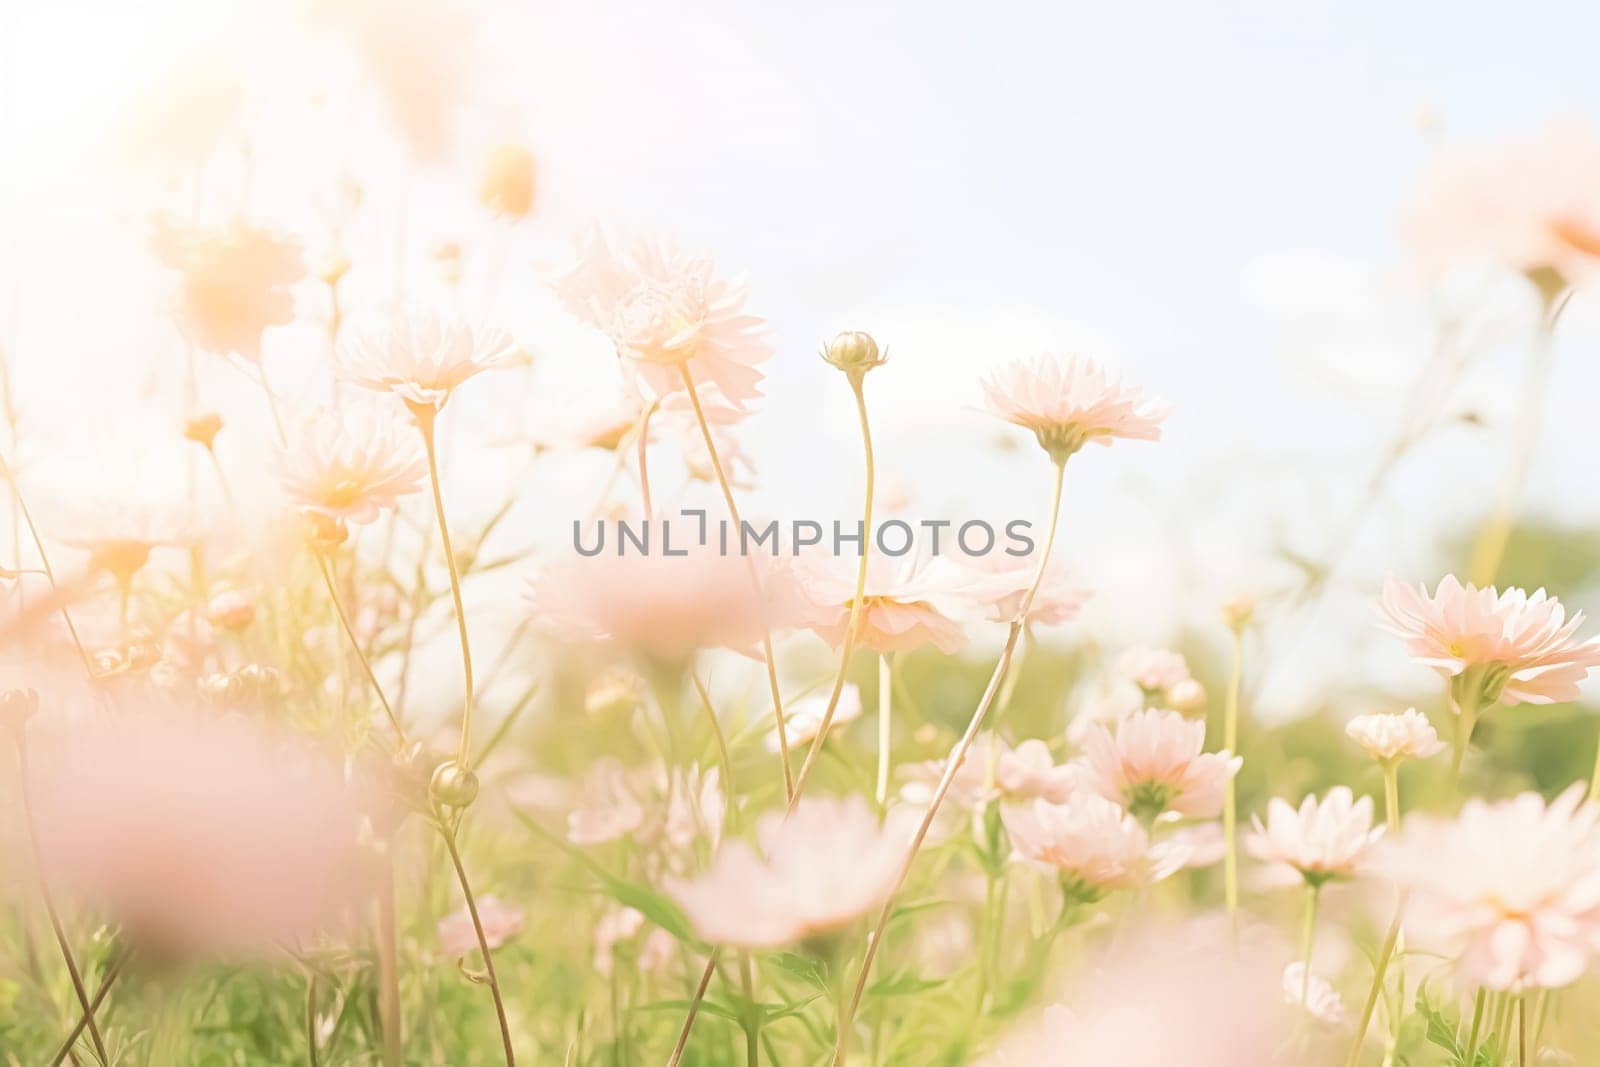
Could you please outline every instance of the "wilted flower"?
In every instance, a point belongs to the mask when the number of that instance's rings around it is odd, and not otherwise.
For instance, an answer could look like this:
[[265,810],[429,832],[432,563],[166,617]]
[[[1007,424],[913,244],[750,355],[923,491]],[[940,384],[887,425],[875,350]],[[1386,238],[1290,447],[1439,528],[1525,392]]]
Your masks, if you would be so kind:
[[[909,555],[895,561],[877,554],[869,557],[867,577],[857,624],[856,647],[882,652],[907,651],[928,643],[948,655],[965,645],[965,637],[959,625],[939,610],[933,600],[955,592],[956,584],[933,562],[922,562]],[[841,646],[847,633],[856,584],[856,567],[852,564],[847,575],[835,561],[803,557],[795,572],[810,628],[831,644]]]
[[1495,803],[1469,799],[1455,820],[1415,815],[1409,818],[1402,838],[1384,850],[1384,867],[1413,897],[1405,917],[1407,934],[1420,947],[1456,957],[1461,981],[1493,990],[1563,987],[1586,972],[1600,946],[1600,842],[1595,831],[1600,809],[1584,800],[1584,786],[1576,785],[1548,804],[1535,792]]
[[250,360],[259,359],[262,332],[267,328],[292,322],[294,307],[290,286],[304,278],[305,269],[299,244],[238,220],[217,230],[160,223],[153,244],[162,261],[180,275],[176,311],[183,333],[200,349],[218,354],[235,354]]
[[1149,842],[1145,829],[1119,805],[1094,793],[1078,793],[1057,804],[1044,800],[1002,807],[1002,818],[1015,851],[1026,860],[1058,871],[1065,891],[1072,899],[1093,901],[1109,890],[1133,886],[1146,874]]
[[490,368],[516,351],[510,335],[500,329],[476,326],[458,314],[404,305],[377,323],[351,329],[339,349],[340,372],[351,381],[379,392],[393,392],[415,410],[435,412],[443,406],[454,389],[475,375]]
[[[491,950],[499,947],[523,928],[525,917],[523,910],[503,902],[493,895],[485,895],[476,900],[479,919],[483,926],[485,941]],[[469,910],[464,906],[435,924],[441,954],[449,958],[460,958],[480,949],[475,928]]]
[[1443,750],[1444,746],[1428,719],[1414,708],[1408,708],[1403,713],[1368,714],[1355,717],[1347,724],[1346,734],[1380,763],[1391,764],[1407,758],[1427,758]]
[[881,825],[864,800],[805,797],[787,819],[779,812],[766,813],[757,824],[759,851],[740,841],[724,842],[709,872],[692,882],[669,878],[664,887],[682,908],[700,935],[710,942],[745,947],[774,947],[833,931],[883,903],[893,893],[909,837],[908,811],[891,814],[889,822]]
[[1497,590],[1462,584],[1452,575],[1444,577],[1431,597],[1424,586],[1411,587],[1390,576],[1385,582],[1382,599],[1385,629],[1403,639],[1412,658],[1451,679],[1456,701],[1478,707],[1526,702],[1540,704],[1577,699],[1579,684],[1600,661],[1600,637],[1579,641],[1574,637],[1584,618],[1582,611],[1567,619],[1561,603],[1540,589],[1530,596],[1522,589]]
[[302,425],[278,460],[278,476],[293,506],[304,513],[318,515],[342,529],[345,524],[366,524],[377,518],[382,511],[395,507],[401,497],[420,489],[427,475],[426,465],[412,435],[400,433],[398,427],[375,418],[362,417],[348,411],[337,414],[324,412]]
[[1160,438],[1160,425],[1169,411],[1164,405],[1145,401],[1142,389],[1124,385],[1093,361],[1085,358],[1044,355],[1031,360],[1018,360],[1001,369],[983,383],[990,412],[1001,418],[1034,433],[1055,462],[1063,462],[1089,441],[1106,447],[1116,438],[1155,440]]
[[531,152],[521,144],[508,143],[496,146],[489,154],[478,192],[480,202],[492,213],[513,219],[521,219],[531,213],[535,196],[535,163]]
[[772,355],[772,347],[763,339],[764,321],[744,310],[745,286],[716,277],[711,259],[687,254],[664,242],[641,241],[619,251],[611,248],[598,228],[584,237],[576,264],[558,284],[558,290],[573,313],[605,334],[654,398],[662,397],[684,388],[684,370],[698,385],[711,384],[739,411],[758,395],[762,372],[756,368]]
[[39,816],[41,844],[50,878],[106,912],[131,939],[157,956],[252,955],[313,935],[354,899],[360,869],[357,850],[358,800],[334,763],[297,742],[238,719],[125,712],[71,726],[54,758],[41,760]]
[[1204,753],[1205,723],[1188,720],[1175,711],[1145,710],[1126,717],[1112,729],[1095,725],[1086,736],[1084,761],[1088,785],[1141,817],[1152,818],[1169,811],[1183,816],[1209,818],[1221,813],[1226,783],[1243,761],[1227,752]]
[[1373,843],[1382,836],[1384,827],[1373,828],[1373,805],[1370,796],[1356,800],[1348,787],[1341,786],[1331,789],[1320,804],[1315,796],[1306,796],[1298,811],[1278,797],[1270,800],[1266,826],[1256,817],[1255,832],[1247,842],[1248,851],[1260,860],[1293,868],[1308,883],[1316,887],[1330,880],[1352,877]]

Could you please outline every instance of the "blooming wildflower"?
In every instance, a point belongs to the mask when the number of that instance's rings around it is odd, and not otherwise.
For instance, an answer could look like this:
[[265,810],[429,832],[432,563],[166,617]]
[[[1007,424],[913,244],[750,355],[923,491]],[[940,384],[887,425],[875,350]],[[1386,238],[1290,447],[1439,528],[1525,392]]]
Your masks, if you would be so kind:
[[208,229],[160,223],[153,243],[164,264],[181,275],[175,309],[182,332],[200,349],[221,355],[234,354],[250,360],[259,360],[262,334],[266,328],[292,322],[294,307],[289,287],[306,276],[299,244],[236,220],[224,228]]
[[576,264],[558,284],[558,291],[574,314],[604,333],[631,367],[650,396],[658,399],[685,388],[682,373],[686,369],[697,386],[714,385],[732,406],[742,411],[760,393],[758,385],[763,376],[758,368],[774,351],[763,338],[764,320],[745,311],[745,286],[717,277],[709,257],[690,255],[665,242],[642,241],[615,251],[597,229],[584,237]]
[[603,977],[608,977],[614,972],[614,948],[620,943],[630,940],[640,932],[645,922],[644,915],[632,907],[616,907],[607,911],[595,926],[594,964],[596,972]]
[[[476,900],[479,917],[484,929],[485,940],[491,950],[499,947],[523,928],[525,917],[523,910],[503,902],[493,895],[485,895]],[[442,955],[448,958],[461,958],[480,948],[470,913],[464,906],[436,923],[436,934]]]
[[1600,258],[1600,139],[1589,126],[1576,121],[1552,123],[1535,135],[1511,143],[1447,152],[1426,178],[1403,228],[1426,267],[1436,270],[1471,260],[1494,260],[1537,279],[1544,272],[1554,276],[1561,285],[1581,284],[1592,279]]
[[578,805],[568,815],[568,839],[576,845],[599,844],[631,835],[644,824],[645,816],[643,801],[624,767],[614,758],[605,758],[592,765],[585,776],[582,796]]
[[1407,935],[1417,946],[1457,958],[1461,981],[1493,990],[1563,987],[1586,972],[1600,948],[1600,841],[1596,829],[1600,808],[1584,801],[1584,786],[1576,784],[1550,803],[1531,791],[1498,803],[1469,799],[1455,820],[1411,815],[1399,840],[1382,850],[1382,867],[1413,895],[1405,917]]
[[1541,589],[1530,595],[1514,587],[1503,592],[1461,583],[1452,575],[1444,577],[1431,597],[1424,586],[1411,587],[1390,576],[1385,583],[1381,602],[1387,630],[1404,640],[1412,659],[1450,678],[1457,702],[1483,708],[1498,702],[1512,705],[1523,702],[1542,704],[1577,699],[1579,684],[1600,661],[1600,637],[1579,641],[1574,638],[1585,617],[1580,610],[1567,620],[1562,604]]
[[[965,637],[959,625],[942,612],[933,601],[955,591],[955,585],[936,562],[921,562],[910,556],[896,560],[873,554],[870,558],[856,634],[856,646],[881,653],[907,651],[928,644],[949,655],[965,645]],[[847,575],[835,560],[823,561],[804,557],[796,571],[800,594],[807,603],[808,626],[835,647],[841,645],[847,633],[856,582],[856,567],[852,561]]]
[[[829,693],[816,693],[790,703],[785,709],[786,736],[790,747],[798,747],[809,743],[817,736],[828,702]],[[844,725],[859,718],[863,709],[859,687],[853,683],[848,683],[842,688],[830,728],[830,735]],[[777,752],[780,744],[777,731],[768,734],[766,745],[769,751]]]
[[1427,758],[1443,750],[1445,746],[1426,717],[1411,707],[1401,713],[1369,714],[1355,717],[1347,725],[1345,733],[1378,762],[1388,764],[1411,758]]
[[994,787],[1007,800],[1022,801],[1040,798],[1058,804],[1066,802],[1082,782],[1081,767],[1074,764],[1056,764],[1046,743],[1037,739],[1026,739],[1013,749],[995,739],[991,742],[997,749],[994,767]]
[[1126,386],[1089,358],[1044,356],[1029,360],[1018,360],[999,370],[983,383],[989,410],[1000,418],[1035,433],[1042,447],[1060,464],[1088,442],[1109,446],[1114,439],[1159,440],[1161,423],[1169,413],[1165,405],[1146,401],[1141,388]]
[[376,418],[349,413],[323,412],[301,425],[278,460],[279,479],[292,505],[303,513],[320,516],[341,530],[347,524],[363,525],[376,519],[384,511],[396,507],[400,498],[420,489],[427,475],[425,463],[412,435],[400,433],[399,427]]
[[1057,804],[1040,799],[1025,805],[1009,805],[1002,807],[1002,818],[1016,853],[1030,862],[1055,869],[1060,874],[1065,892],[1074,899],[1095,900],[1107,891],[1134,885],[1146,874],[1149,842],[1145,829],[1119,805],[1094,793],[1078,793]]
[[[970,568],[974,578],[963,594],[983,610],[985,618],[992,622],[1010,623],[1021,609],[1024,598],[1033,584],[1038,564],[1037,555],[1012,556],[1002,552],[992,552],[972,558]],[[1053,558],[1047,565],[1025,621],[1029,626],[1051,626],[1063,624],[1075,617],[1091,594],[1072,582],[1068,568]]]
[[1314,973],[1307,980],[1305,963],[1297,961],[1289,964],[1283,972],[1282,987],[1285,1003],[1298,1007],[1303,1005],[1306,1013],[1317,1022],[1328,1027],[1342,1027],[1347,1022],[1345,1006],[1341,997],[1328,980]]
[[317,933],[356,892],[358,800],[333,763],[296,741],[266,731],[246,720],[128,711],[70,726],[50,759],[41,761],[39,816],[41,846],[51,879],[106,912],[131,939],[158,956],[253,956]]
[[779,812],[766,813],[757,824],[758,851],[741,841],[724,842],[708,872],[695,880],[668,879],[664,885],[702,937],[713,943],[747,947],[775,947],[831,932],[881,905],[894,891],[909,835],[908,813],[894,814],[882,825],[860,796],[843,800],[807,796],[787,819]]
[[1382,836],[1384,827],[1373,828],[1373,805],[1370,796],[1356,800],[1348,787],[1341,786],[1331,789],[1320,804],[1315,796],[1307,796],[1297,811],[1279,797],[1270,801],[1266,826],[1256,817],[1255,832],[1246,843],[1249,851],[1259,859],[1293,868],[1312,886],[1353,875],[1373,843]]
[[1116,724],[1114,730],[1101,725],[1091,729],[1086,737],[1084,763],[1088,785],[1139,816],[1152,818],[1168,811],[1184,816],[1207,818],[1220,814],[1227,780],[1236,773],[1243,760],[1227,752],[1204,753],[1205,723],[1188,720],[1175,711],[1147,710],[1130,715]]
[[476,326],[457,313],[437,311],[414,306],[402,306],[378,322],[351,329],[339,346],[340,373],[355,383],[379,392],[393,392],[415,410],[436,411],[443,407],[453,390],[475,375],[489,369],[512,354],[516,347],[509,334],[497,328]]

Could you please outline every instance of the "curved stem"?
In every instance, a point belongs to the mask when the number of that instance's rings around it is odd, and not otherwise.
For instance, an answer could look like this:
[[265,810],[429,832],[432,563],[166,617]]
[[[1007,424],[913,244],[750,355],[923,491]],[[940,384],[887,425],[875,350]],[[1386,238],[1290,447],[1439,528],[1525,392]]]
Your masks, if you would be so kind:
[[687,1015],[668,1063],[668,1067],[678,1067],[684,1054],[691,1031],[720,955],[720,950],[713,949],[690,1003]]
[[[90,1002],[91,1011],[97,1011],[108,994],[113,984],[120,975],[131,953],[130,949],[124,949],[110,965],[100,982]],[[87,1026],[92,1016],[89,1012],[84,1012],[50,1061],[50,1067],[57,1067],[67,1059],[79,1036]]]
[[691,673],[691,678],[712,730],[718,751],[718,756],[724,780],[722,786],[727,799],[727,808],[732,821],[737,821],[736,794],[731,757],[725,736],[706,687],[697,675]]
[[1302,1009],[1308,1009],[1309,1001],[1309,993],[1316,922],[1321,888],[1314,884],[1308,884],[1308,892],[1302,931],[1301,953],[1303,960],[1303,974],[1300,1001]]
[[455,833],[443,813],[438,813],[436,821],[449,853],[477,939],[484,962],[486,981],[491,991],[500,1029],[507,1067],[514,1067],[515,1057],[506,1013],[492,955],[465,868],[461,859]]
[[89,996],[42,867],[42,857],[33,809],[26,741],[20,732],[16,737],[19,772],[19,794],[29,846],[38,872],[38,886],[52,930],[67,970],[95,1051],[102,1063],[111,1063],[94,1016],[94,1005]]
[[652,498],[649,479],[647,456],[649,421],[658,404],[651,400],[642,411],[637,429],[637,463],[644,514],[647,521],[653,517]]
[[868,942],[852,996],[842,1012],[834,1060],[836,1067],[843,1067],[849,1043],[850,1023],[859,1007],[877,951],[882,942],[899,891],[909,876],[912,865],[965,758],[988,713],[1014,655],[1024,624],[1045,574],[1058,528],[1065,464],[1064,460],[1056,462],[1048,529],[1033,580],[1008,631],[1007,639],[993,673],[964,733],[950,755],[925,813],[916,831],[898,872],[893,889],[883,904]]
[[1485,1012],[1486,990],[1480,987],[1476,994],[1465,1059],[1466,1063],[1475,1067],[1481,1026]]
[[471,768],[471,731],[474,702],[473,670],[468,632],[461,589],[461,577],[449,533],[443,500],[437,457],[435,426],[436,411],[419,405],[414,408],[416,421],[424,441],[435,512],[450,579],[453,604],[462,656],[464,681],[463,715],[456,764],[465,771]]
[[[1376,961],[1373,980],[1358,1023],[1351,1051],[1346,1061],[1346,1067],[1358,1067],[1364,1041],[1383,987],[1386,971],[1395,953],[1400,938],[1402,921],[1407,898],[1403,893]],[[1482,1002],[1480,990],[1479,1009],[1481,1013]],[[1477,1019],[1474,1023],[1474,1042],[1476,1033]]]
[[[41,568],[53,591],[59,596],[60,590],[42,538],[12,468],[4,457],[0,455],[0,473],[4,474],[10,486],[14,502],[26,526],[40,561]],[[67,607],[66,600],[62,598],[59,611],[88,678],[93,682],[95,675],[95,670]]]
[[318,1067],[319,1063],[316,1029],[316,1003],[317,977],[315,971],[308,971],[305,999],[304,1016],[308,1061],[309,1067]]
[[[795,794],[795,787],[790,765],[785,718],[776,668],[771,629],[765,615],[765,603],[759,573],[752,558],[741,552],[749,568],[752,581],[763,606],[762,633],[763,652],[778,730],[779,750],[786,796],[792,800]],[[686,365],[680,364],[679,369],[736,534],[742,537],[743,523],[728,479],[702,406],[694,380]]]
[[[1223,827],[1225,840],[1224,877],[1226,909],[1237,936],[1238,928],[1239,884],[1237,843],[1237,788],[1235,775],[1228,775],[1225,789],[1223,815]],[[1223,749],[1236,756],[1238,745],[1238,724],[1242,683],[1243,655],[1243,627],[1234,630],[1230,679],[1225,699]]]
[[336,588],[327,558],[319,551],[314,550],[313,554],[339,621],[351,647],[355,652],[366,676],[384,710],[397,738],[398,745],[403,748],[407,742],[406,734],[397,714],[386,696],[367,655],[357,638]]
[[876,787],[876,800],[881,809],[886,803],[888,789],[892,736],[892,668],[889,653],[880,653],[878,665],[878,755]]
[[855,398],[864,451],[865,475],[861,554],[858,564],[856,582],[840,653],[840,657],[829,699],[819,723],[819,727],[803,761],[789,807],[792,811],[820,755],[841,697],[864,610],[863,603],[869,564],[869,555],[873,537],[872,520],[875,486],[875,460],[862,379],[852,378],[851,383]]

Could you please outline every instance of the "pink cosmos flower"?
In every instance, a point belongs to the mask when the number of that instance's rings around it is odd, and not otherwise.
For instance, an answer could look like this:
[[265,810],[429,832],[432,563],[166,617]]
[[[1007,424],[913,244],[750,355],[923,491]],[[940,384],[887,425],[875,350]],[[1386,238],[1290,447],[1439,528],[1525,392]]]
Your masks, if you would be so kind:
[[[792,613],[783,584],[774,573],[759,594],[743,559],[691,546],[686,555],[640,554],[615,555],[608,551],[587,558],[575,552],[564,553],[559,563],[546,566],[530,587],[530,606],[544,619],[547,629],[565,629],[570,637],[606,637],[635,652],[663,662],[678,662],[701,648],[719,647],[748,652],[761,638],[764,622],[779,627]],[[685,529],[686,541],[693,537],[692,524]]]
[[1344,1026],[1347,1020],[1345,1006],[1342,998],[1327,979],[1313,973],[1307,980],[1305,964],[1299,960],[1289,964],[1284,970],[1281,984],[1285,1003],[1304,1010],[1315,1021],[1324,1026],[1336,1028]]
[[1370,714],[1355,717],[1347,724],[1346,733],[1374,759],[1386,764],[1409,758],[1427,758],[1443,750],[1445,746],[1426,717],[1412,707],[1400,713]]
[[[480,920],[484,928],[485,939],[491,950],[499,947],[523,928],[525,915],[522,909],[506,904],[493,895],[484,895],[476,900]],[[436,923],[436,934],[442,956],[453,959],[464,957],[480,948],[470,914],[464,906]]]
[[280,456],[277,464],[280,481],[292,504],[302,512],[319,515],[338,525],[369,523],[398,504],[400,498],[420,489],[427,476],[426,464],[412,434],[402,434],[398,425],[353,412],[323,412],[304,423],[291,437],[290,443]]
[[1383,851],[1383,866],[1413,897],[1405,918],[1407,935],[1415,945],[1458,958],[1458,975],[1464,982],[1494,990],[1562,987],[1578,979],[1590,966],[1600,948],[1600,839],[1595,831],[1600,809],[1584,800],[1584,787],[1579,783],[1548,804],[1537,793],[1527,793],[1496,803],[1470,799],[1454,821],[1419,815],[1408,818],[1403,836]]
[[[961,627],[938,608],[934,601],[956,592],[957,582],[935,561],[922,562],[910,556],[892,559],[875,554],[870,556],[857,633],[856,647],[882,652],[908,651],[929,643],[946,655],[958,651],[966,642]],[[856,580],[855,560],[846,557],[824,560],[802,556],[794,574],[805,605],[806,620],[811,629],[834,646],[841,646],[847,633]]]
[[1577,699],[1580,683],[1600,661],[1600,637],[1579,641],[1574,638],[1585,617],[1578,611],[1568,620],[1561,603],[1540,589],[1530,596],[1520,589],[1497,590],[1464,585],[1452,575],[1444,577],[1431,597],[1424,586],[1411,587],[1390,576],[1385,583],[1381,602],[1387,630],[1404,640],[1412,659],[1439,672],[1488,706],[1498,701],[1510,705],[1525,702],[1543,704]]
[[[1036,553],[1018,557],[996,551],[972,558],[969,565],[974,577],[964,593],[984,612],[984,617],[992,622],[1009,623],[1015,618],[1033,581],[1038,564]],[[1066,566],[1053,558],[1048,564],[1025,621],[1029,626],[1051,626],[1063,624],[1076,616],[1091,594],[1074,583]]]
[[700,935],[712,943],[757,948],[788,944],[837,929],[881,905],[893,893],[912,827],[911,812],[894,813],[882,825],[862,798],[837,799],[806,796],[787,820],[781,812],[768,812],[757,823],[758,851],[741,841],[724,842],[707,874],[693,880],[667,879],[663,887],[676,900]]
[[200,349],[220,355],[235,354],[252,361],[259,359],[262,334],[266,328],[291,323],[294,309],[290,287],[306,275],[299,244],[237,220],[222,228],[208,229],[160,222],[153,242],[158,255],[167,266],[180,274],[175,310],[182,332]]
[[1163,693],[1192,679],[1190,668],[1182,654],[1170,649],[1136,646],[1126,650],[1118,656],[1111,669],[1114,676],[1131,681],[1147,694]]
[[1084,763],[1089,786],[1138,815],[1153,817],[1169,811],[1188,817],[1209,818],[1221,813],[1226,784],[1243,762],[1228,752],[1204,753],[1205,723],[1188,720],[1175,711],[1149,710],[1132,714],[1117,723],[1114,730],[1101,725],[1091,729],[1085,739]]
[[1056,764],[1046,743],[1038,739],[1027,739],[1012,749],[1002,741],[995,739],[991,742],[997,749],[994,768],[994,786],[1005,799],[1015,801],[1042,799],[1056,804],[1065,803],[1082,783],[1082,768],[1075,764]]
[[[785,731],[790,748],[808,745],[817,735],[827,706],[829,693],[818,692],[792,702],[785,709]],[[830,727],[830,737],[843,726],[859,718],[863,710],[859,686],[848,682],[841,691]],[[776,729],[767,736],[766,744],[769,751],[776,753],[780,744]]]
[[1254,821],[1255,832],[1246,843],[1251,854],[1264,861],[1293,868],[1307,882],[1317,886],[1329,880],[1352,877],[1371,846],[1383,835],[1384,827],[1373,828],[1373,805],[1370,796],[1355,800],[1349,787],[1339,786],[1330,790],[1320,804],[1315,796],[1306,796],[1298,810],[1276,797],[1269,804],[1267,822],[1264,827],[1258,816]]
[[614,758],[606,757],[592,765],[585,776],[580,798],[568,816],[568,839],[575,844],[584,845],[603,843],[631,835],[644,824],[646,815],[641,791],[621,763]]
[[255,957],[319,932],[355,899],[363,879],[357,844],[361,797],[345,782],[336,763],[295,740],[241,719],[127,711],[70,725],[38,759],[40,844],[49,877],[119,923],[129,937],[157,957]]
[[1438,270],[1460,262],[1491,259],[1528,274],[1549,270],[1568,284],[1580,284],[1593,277],[1600,255],[1600,138],[1588,124],[1571,120],[1552,123],[1534,135],[1511,142],[1447,153],[1428,173],[1403,228],[1427,269]]
[[742,411],[760,392],[758,385],[763,376],[758,368],[774,351],[763,338],[764,320],[745,311],[745,285],[717,277],[710,258],[688,254],[665,242],[642,241],[620,250],[613,249],[597,228],[582,238],[577,263],[556,287],[573,313],[606,335],[651,397],[662,398],[684,388],[682,373],[685,368],[698,386],[712,384],[733,407]]
[[1074,357],[1061,358],[1046,354],[1031,360],[1018,360],[1001,369],[983,383],[989,410],[996,416],[1035,433],[1043,447],[1060,463],[1088,442],[1109,446],[1114,439],[1159,440],[1161,424],[1169,412],[1165,405],[1146,401],[1140,388],[1126,386],[1091,359]]
[[414,408],[438,411],[456,387],[512,355],[517,349],[509,334],[502,330],[474,325],[457,313],[409,306],[402,306],[376,322],[351,328],[340,343],[338,358],[342,375],[350,381],[379,392],[393,392]]
[[1094,793],[1078,793],[1057,804],[1040,799],[1025,805],[1005,805],[1001,815],[1015,852],[1027,861],[1059,871],[1069,897],[1091,901],[1111,890],[1135,886],[1146,874],[1150,839],[1142,826],[1119,805]]

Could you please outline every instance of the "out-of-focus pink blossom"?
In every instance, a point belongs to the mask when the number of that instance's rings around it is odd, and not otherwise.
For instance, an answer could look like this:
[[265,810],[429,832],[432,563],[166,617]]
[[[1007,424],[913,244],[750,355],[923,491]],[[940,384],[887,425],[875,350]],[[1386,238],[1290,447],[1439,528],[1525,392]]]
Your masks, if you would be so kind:
[[234,354],[253,361],[259,359],[262,334],[266,328],[291,323],[295,309],[290,287],[306,275],[300,245],[290,240],[237,220],[224,227],[208,229],[163,222],[158,227],[154,241],[156,252],[165,264],[180,275],[175,310],[181,330],[199,349],[222,355]]
[[[491,950],[499,947],[522,930],[526,918],[523,910],[503,902],[493,895],[485,895],[476,900],[479,917],[484,929],[485,940]],[[465,905],[436,924],[436,933],[442,955],[449,958],[463,957],[480,948],[470,913]]]
[[1114,439],[1158,440],[1168,410],[1165,405],[1146,401],[1141,388],[1124,385],[1093,360],[1079,357],[1058,357],[1047,354],[1030,360],[1017,360],[998,371],[983,383],[989,410],[996,416],[1035,433],[1044,449],[1061,462],[1088,442],[1109,446]]
[[352,326],[339,346],[340,373],[350,380],[371,390],[395,393],[413,407],[438,411],[456,387],[509,357],[516,349],[510,335],[500,329],[475,325],[457,313],[407,305],[398,308],[374,322]]
[[1267,823],[1255,820],[1255,832],[1246,843],[1249,851],[1260,860],[1292,868],[1313,885],[1354,875],[1373,843],[1382,836],[1384,827],[1373,828],[1373,805],[1370,796],[1356,800],[1348,787],[1341,786],[1331,789],[1320,803],[1315,796],[1306,796],[1298,810],[1276,797],[1269,802]]
[[401,428],[368,413],[323,411],[300,426],[277,462],[280,481],[293,506],[302,512],[319,515],[335,524],[367,524],[398,504],[400,498],[420,489],[428,471],[414,435],[401,433]]
[[733,408],[742,410],[760,394],[761,365],[772,355],[762,319],[745,311],[745,286],[717,276],[710,258],[688,254],[665,242],[642,241],[615,250],[597,228],[584,237],[575,266],[561,280],[557,289],[575,314],[605,334],[636,374],[647,395],[659,399],[683,389],[685,370],[698,386],[713,385]]
[[[1021,609],[1028,590],[1032,587],[1038,565],[1037,553],[1013,557],[999,550],[971,558],[970,565],[974,578],[963,594],[976,603],[989,621],[1010,623]],[[1091,594],[1073,583],[1067,567],[1053,558],[1048,564],[1025,621],[1032,626],[1051,626],[1063,624],[1075,617]]]
[[1146,875],[1149,843],[1145,829],[1119,805],[1094,793],[1076,793],[1057,805],[1041,799],[1025,805],[1008,805],[1002,808],[1002,819],[1018,856],[1059,872],[1068,892],[1083,899],[1093,899],[1107,891],[1135,885]]
[[1405,919],[1408,943],[1458,959],[1457,976],[1465,983],[1494,990],[1563,987],[1578,979],[1591,965],[1600,946],[1600,807],[1584,801],[1584,787],[1579,783],[1548,804],[1535,792],[1496,803],[1470,799],[1453,821],[1418,814],[1408,818],[1403,835],[1380,852],[1382,868],[1412,893]]
[[301,743],[239,719],[130,711],[70,725],[38,759],[39,834],[48,877],[118,922],[130,938],[158,956],[253,956],[315,934],[338,916],[363,881],[357,839],[360,797],[343,779],[335,763]]
[[[785,708],[785,731],[790,748],[808,744],[817,736],[828,703],[829,693],[819,692],[794,701]],[[859,687],[852,683],[846,683],[841,691],[830,727],[830,736],[843,726],[859,718],[863,710]],[[777,752],[780,744],[776,729],[767,736],[768,751]]]
[[[880,652],[910,651],[927,643],[949,655],[965,645],[965,636],[959,625],[940,610],[935,601],[957,592],[960,582],[935,561],[921,562],[909,556],[897,561],[874,555],[870,556],[855,639],[857,647]],[[856,563],[846,558],[822,560],[803,556],[794,571],[810,628],[836,647],[842,644],[847,633],[856,584]]]
[[780,812],[766,813],[757,824],[759,851],[739,840],[724,843],[708,873],[691,881],[668,879],[665,885],[703,938],[713,943],[749,947],[774,947],[828,932],[849,923],[878,906],[892,894],[909,840],[910,813],[902,810],[881,825],[864,800],[805,797],[786,820]]
[[1343,1027],[1347,1021],[1345,1005],[1342,998],[1327,979],[1313,973],[1307,979],[1305,963],[1297,961],[1289,964],[1283,972],[1282,991],[1286,1003],[1302,1008],[1307,1015],[1321,1025],[1333,1028]]

